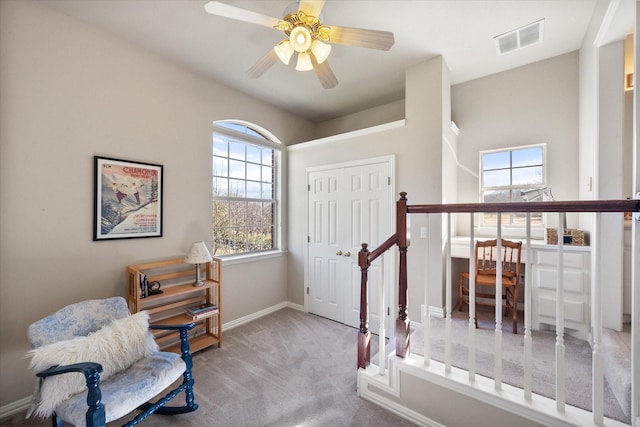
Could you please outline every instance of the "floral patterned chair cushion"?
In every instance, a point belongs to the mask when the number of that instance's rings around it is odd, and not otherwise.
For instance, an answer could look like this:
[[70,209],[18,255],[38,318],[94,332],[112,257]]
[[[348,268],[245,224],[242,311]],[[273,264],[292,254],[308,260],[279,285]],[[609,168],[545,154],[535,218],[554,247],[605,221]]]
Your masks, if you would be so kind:
[[[33,348],[28,354],[31,358],[31,367],[37,374],[53,366],[72,366],[77,363],[86,362],[100,363],[103,369],[99,384],[102,397],[97,403],[101,411],[100,401],[104,408],[104,422],[115,420],[144,405],[183,375],[185,379],[178,391],[187,391],[187,406],[181,407],[181,412],[189,412],[198,408],[193,402],[193,380],[191,376],[191,357],[188,351],[188,342],[183,343],[183,354],[160,352],[148,328],[148,315],[145,311],[130,316],[125,299],[118,297],[108,299],[85,301],[68,306],[29,326],[28,335]],[[41,378],[37,384],[30,412],[43,417],[53,415],[56,422],[66,421],[75,425],[90,425],[87,407],[87,377],[78,371]],[[146,412],[139,420],[160,409],[154,407]],[[186,341],[186,329],[180,336]]]

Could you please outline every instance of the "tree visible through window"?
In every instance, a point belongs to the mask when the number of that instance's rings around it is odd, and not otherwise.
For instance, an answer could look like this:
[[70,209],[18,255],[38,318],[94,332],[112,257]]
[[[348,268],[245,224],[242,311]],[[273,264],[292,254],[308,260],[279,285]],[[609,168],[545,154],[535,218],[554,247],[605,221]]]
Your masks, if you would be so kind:
[[241,254],[276,249],[276,168],[279,151],[276,144],[257,131],[245,125],[228,122],[216,123],[213,135],[212,181],[213,195],[213,250],[215,255]]
[[[522,202],[521,191],[545,187],[544,160],[544,145],[530,146],[480,152],[481,174],[481,202]],[[525,213],[502,213],[502,221],[503,225],[525,225],[526,217]],[[481,221],[485,225],[492,225],[497,223],[497,213],[484,213]],[[543,225],[541,213],[531,213],[532,225]]]

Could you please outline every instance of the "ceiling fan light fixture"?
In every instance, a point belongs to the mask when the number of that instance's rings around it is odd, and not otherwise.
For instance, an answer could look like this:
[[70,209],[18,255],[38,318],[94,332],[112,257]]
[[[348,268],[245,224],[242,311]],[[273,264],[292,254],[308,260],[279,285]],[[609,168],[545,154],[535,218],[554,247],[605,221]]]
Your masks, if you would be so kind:
[[313,69],[313,65],[312,63],[310,54],[307,52],[301,52],[299,53],[298,54],[298,58],[296,68],[297,71],[309,71]]
[[311,49],[318,63],[318,64],[322,64],[328,57],[331,51],[332,46],[328,44],[324,43],[319,40],[314,40],[311,45]]
[[286,66],[289,62],[294,52],[295,52],[288,39],[283,40],[275,46],[274,45],[274,50],[278,57]]
[[312,40],[310,31],[303,25],[299,25],[292,29],[290,35],[289,39],[291,47],[296,51],[300,53],[305,52],[310,48]]

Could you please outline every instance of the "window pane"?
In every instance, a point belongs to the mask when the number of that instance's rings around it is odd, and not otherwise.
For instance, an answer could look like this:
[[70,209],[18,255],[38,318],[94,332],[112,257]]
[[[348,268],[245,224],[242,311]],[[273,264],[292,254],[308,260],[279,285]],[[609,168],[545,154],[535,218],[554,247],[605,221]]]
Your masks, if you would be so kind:
[[261,181],[261,166],[257,164],[247,163],[246,166],[246,178],[250,180],[259,181]]
[[224,177],[228,176],[228,160],[225,158],[217,157],[213,157],[213,166],[212,164],[213,171],[213,175],[220,176],[224,176]]
[[512,167],[533,166],[542,165],[542,147],[532,147],[530,148],[520,149],[512,151]]
[[246,252],[246,232],[244,227],[235,227],[232,229],[231,244],[231,249],[232,253],[241,253]]
[[268,183],[273,182],[273,168],[264,166],[262,168],[262,181]]
[[229,204],[230,219],[230,223],[232,226],[239,227],[243,226],[246,220],[247,205],[247,201],[231,201]]
[[274,198],[273,189],[273,184],[267,183],[263,183],[262,186],[262,198],[265,199],[272,199]]
[[526,167],[516,168],[512,170],[512,185],[528,185],[543,184],[543,173],[542,166],[533,166],[531,167]]
[[264,148],[262,151],[262,164],[265,165],[273,165],[273,150]]
[[482,166],[483,170],[499,169],[504,168],[510,168],[510,151],[505,151],[501,152],[486,153],[482,155]]
[[483,171],[483,175],[482,180],[483,187],[487,187],[506,186],[510,185],[510,169],[502,170]]
[[241,161],[233,160],[229,160],[229,177],[233,178],[244,179],[246,178],[246,174],[245,167],[246,163]]
[[230,224],[229,206],[228,202],[219,200],[215,200],[213,203],[213,220],[214,228],[218,229],[227,228]]
[[260,182],[251,181],[247,181],[247,193],[246,197],[249,198],[260,199],[261,197],[261,186],[262,186]]
[[244,128],[246,129],[246,133],[253,136],[266,140],[266,138],[262,135],[254,130],[249,128]]
[[226,122],[222,122],[217,125],[233,130],[244,133],[246,132],[246,126],[241,124]]
[[246,157],[245,148],[245,144],[240,142],[232,141],[229,144],[229,157],[232,158],[245,161]]
[[275,204],[271,202],[266,202],[268,203],[263,203],[262,210],[262,222],[263,226],[269,226],[274,223],[272,222],[274,221],[273,217],[273,213],[275,205]]
[[[498,213],[483,213],[483,225],[497,225],[497,221]],[[512,224],[512,214],[506,213],[501,213],[501,225],[507,225]]]
[[247,150],[247,156],[246,160],[249,162],[256,163],[261,163],[261,148],[252,145],[248,145],[246,146]]
[[229,179],[229,190],[228,197],[239,197],[243,198],[246,197],[245,180]]
[[248,205],[247,212],[246,225],[250,227],[260,227],[262,215],[261,214],[261,202],[249,202]]
[[228,179],[226,178],[217,177],[213,177],[213,192],[214,196],[220,196],[220,197],[229,195],[228,188]]
[[483,202],[490,203],[495,203],[510,202],[510,190],[498,190],[496,191],[485,191],[483,194]]
[[226,139],[222,137],[216,136],[214,136],[213,149],[213,154],[217,156],[226,157],[228,157],[228,144]]

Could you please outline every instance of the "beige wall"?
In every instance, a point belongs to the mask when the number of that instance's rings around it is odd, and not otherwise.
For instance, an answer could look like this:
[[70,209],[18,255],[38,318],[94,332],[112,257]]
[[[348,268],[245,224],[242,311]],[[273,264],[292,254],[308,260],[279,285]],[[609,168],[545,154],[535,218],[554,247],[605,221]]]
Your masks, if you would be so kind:
[[[458,201],[463,202],[477,202],[479,185],[478,173],[479,163],[479,151],[507,147],[543,143],[547,143],[547,182],[557,200],[574,200],[578,198],[578,113],[579,53],[575,51],[543,61],[453,86],[452,91],[452,118],[460,129],[458,141],[458,158],[461,166],[458,170]],[[458,220],[458,234],[468,235],[469,221],[465,218]],[[574,218],[569,218],[568,226],[577,226]]]
[[322,138],[341,134],[387,123],[405,118],[405,99],[393,102],[335,119],[325,121],[317,124],[315,138]]
[[[230,118],[246,120],[268,129],[286,144],[309,139],[314,125],[188,71],[114,37],[55,12],[34,1],[1,0],[0,5],[0,93],[0,309],[0,407],[30,395],[35,379],[28,371],[24,355],[27,350],[26,329],[29,324],[67,304],[85,299],[124,295],[124,269],[127,264],[185,253],[192,240],[211,240],[211,143],[212,121]],[[165,169],[163,238],[92,242],[94,154],[163,164]],[[286,255],[270,260],[224,268],[223,323],[286,301]]]

